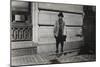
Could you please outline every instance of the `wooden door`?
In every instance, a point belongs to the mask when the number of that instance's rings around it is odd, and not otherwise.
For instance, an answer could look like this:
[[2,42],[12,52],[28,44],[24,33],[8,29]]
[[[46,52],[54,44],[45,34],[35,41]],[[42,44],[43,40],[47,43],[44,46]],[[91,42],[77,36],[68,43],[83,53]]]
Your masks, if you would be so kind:
[[[60,12],[56,12],[50,11],[40,10],[39,13],[39,22],[38,23],[39,27],[38,31],[39,30],[38,34],[39,38],[38,36],[38,42],[42,44],[49,43],[55,43],[54,34],[53,36],[53,31],[54,25],[56,21],[58,18],[58,13]],[[83,22],[83,18],[81,14],[75,14],[67,13],[63,13],[64,15],[64,19],[63,17],[64,21],[65,21],[67,34],[66,33],[67,37],[66,41],[69,42],[75,41],[79,41],[83,40],[83,37],[79,36],[82,35],[82,28]]]

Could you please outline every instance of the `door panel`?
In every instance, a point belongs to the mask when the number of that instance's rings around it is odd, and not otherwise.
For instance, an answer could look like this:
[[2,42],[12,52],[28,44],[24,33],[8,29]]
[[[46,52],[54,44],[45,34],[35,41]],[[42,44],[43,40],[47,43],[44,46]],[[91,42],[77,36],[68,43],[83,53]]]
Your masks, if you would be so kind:
[[83,25],[82,20],[82,18],[83,20],[82,15],[73,14],[65,13],[64,14],[64,20],[66,25]]
[[[39,14],[39,24],[47,24],[54,25],[55,22],[58,18],[58,12],[44,11],[40,11]],[[63,18],[65,22],[66,25],[83,25],[83,19],[82,15],[76,14],[62,13],[64,14],[64,18]]]
[[39,36],[38,41],[41,43],[48,43],[55,42],[55,40],[53,34],[53,27],[48,27],[44,26],[39,28],[39,34],[38,32]]

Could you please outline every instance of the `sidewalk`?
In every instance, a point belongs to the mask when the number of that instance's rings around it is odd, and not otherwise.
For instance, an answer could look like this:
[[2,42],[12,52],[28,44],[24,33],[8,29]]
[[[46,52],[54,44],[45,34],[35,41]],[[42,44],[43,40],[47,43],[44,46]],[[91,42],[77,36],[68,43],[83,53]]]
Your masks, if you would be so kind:
[[39,55],[41,54],[28,55],[20,56],[16,56],[11,58],[12,64],[13,66],[22,65],[31,65],[44,64],[54,64],[63,63],[76,62],[80,62],[91,61],[95,61],[95,55],[75,55],[76,52],[71,52],[73,53],[67,53],[60,56],[59,57],[55,54],[43,54]]

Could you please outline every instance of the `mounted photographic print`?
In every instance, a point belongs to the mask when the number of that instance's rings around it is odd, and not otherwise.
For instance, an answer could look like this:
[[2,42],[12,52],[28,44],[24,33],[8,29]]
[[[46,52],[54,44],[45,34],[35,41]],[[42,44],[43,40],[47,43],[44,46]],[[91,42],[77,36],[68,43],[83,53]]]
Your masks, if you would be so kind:
[[11,0],[11,14],[10,31],[11,55],[11,66],[26,66],[35,65],[57,64],[68,63],[85,62],[96,61],[96,6],[94,5],[79,5],[75,4],[59,3],[42,2],[30,1],[23,1]]

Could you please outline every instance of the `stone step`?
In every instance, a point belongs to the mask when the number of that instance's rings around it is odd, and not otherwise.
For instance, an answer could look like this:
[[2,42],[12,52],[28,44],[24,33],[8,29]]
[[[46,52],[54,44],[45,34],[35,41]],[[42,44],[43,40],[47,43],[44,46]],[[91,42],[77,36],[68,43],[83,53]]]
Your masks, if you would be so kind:
[[23,48],[27,48],[37,46],[35,45],[37,44],[32,41],[20,41],[16,42],[11,42],[11,49],[16,49]]
[[30,55],[37,54],[37,47],[27,47],[29,48],[25,48],[13,49],[11,51],[11,56],[19,56]]

